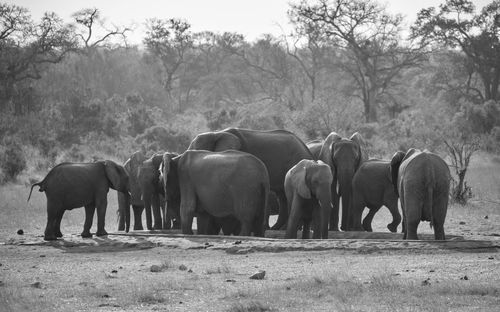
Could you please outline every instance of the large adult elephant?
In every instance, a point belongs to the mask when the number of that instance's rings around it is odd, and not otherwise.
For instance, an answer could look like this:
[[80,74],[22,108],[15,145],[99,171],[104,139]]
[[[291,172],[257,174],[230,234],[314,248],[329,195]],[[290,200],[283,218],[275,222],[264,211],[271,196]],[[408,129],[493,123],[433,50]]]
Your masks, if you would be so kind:
[[313,238],[318,239],[324,239],[328,238],[328,228],[329,216],[332,208],[331,197],[331,184],[333,179],[330,168],[323,161],[306,160],[302,160],[289,170],[285,178],[284,186],[288,203],[289,216],[286,234],[286,238],[296,238],[297,234],[297,228],[300,221],[303,221],[303,227],[302,238],[308,240],[311,220],[313,225]]
[[317,139],[316,140],[310,141],[306,143],[306,145],[310,151],[314,159],[316,160],[318,159],[325,140]]
[[279,213],[277,222],[273,225],[272,229],[279,229],[286,226],[288,215],[286,199],[284,188],[284,182],[285,176],[289,169],[303,159],[313,159],[312,155],[307,147],[300,138],[291,132],[284,130],[278,130],[264,131],[234,128],[229,128],[224,130],[215,132],[208,132],[197,135],[193,140],[187,150],[206,150],[211,151],[238,150],[252,154],[261,160],[266,167],[269,175],[271,190],[277,195],[279,202]]
[[448,165],[442,158],[435,154],[425,151],[411,148],[405,153],[396,153],[393,157],[391,163],[391,167],[395,191],[399,193],[403,214],[403,239],[418,239],[417,230],[420,221],[430,221],[431,227],[434,227],[435,240],[445,240],[444,225],[448,204],[450,181],[451,177]]
[[128,232],[130,227],[130,207],[131,205],[134,215],[134,223],[133,230],[143,230],[142,219],[142,214],[144,207],[140,185],[138,179],[138,173],[140,167],[146,159],[146,156],[140,151],[136,151],[124,162],[124,167],[129,176],[130,190],[130,197],[120,192],[117,192],[118,200],[118,231],[124,231]]
[[333,180],[331,189],[333,208],[330,217],[330,230],[338,231],[339,215],[339,199],[342,198],[342,215],[341,230],[345,231],[348,230],[348,211],[350,206],[350,202],[352,194],[352,180],[356,171],[363,162],[368,159],[363,138],[358,132],[354,133],[350,138],[343,138],[333,131],[325,139],[318,158],[330,166],[333,176]]
[[34,186],[39,186],[39,192],[45,192],[47,199],[47,223],[44,235],[44,240],[54,240],[62,236],[60,229],[61,220],[65,211],[81,207],[85,207],[85,221],[83,231],[80,235],[85,238],[92,237],[90,230],[92,224],[95,211],[97,208],[97,236],[107,235],[105,228],[105,219],[107,204],[107,194],[110,188],[114,189],[125,194],[129,194],[129,180],[128,175],[123,167],[110,160],[88,163],[62,163],[52,168],[43,180],[32,185],[28,199],[29,200]]
[[[264,236],[264,221],[265,209],[269,192],[269,178],[265,165],[257,158],[250,154],[238,151],[213,152],[202,150],[189,150],[178,156],[174,157],[166,152],[163,157],[163,167],[164,186],[168,198],[177,189],[180,194],[180,204],[181,226],[183,234],[192,234],[192,220],[195,215],[202,220],[201,224],[207,223],[207,216],[213,216],[219,218],[234,217],[241,223],[240,235],[248,236],[252,231],[255,236]],[[197,231],[201,234],[206,234],[203,228]]]
[[[352,200],[349,217],[350,225],[349,229],[357,231],[372,231],[372,221],[375,214],[382,206],[386,206],[389,210],[392,216],[392,222],[386,226],[392,232],[397,232],[397,227],[401,221],[401,216],[398,209],[398,196],[394,189],[391,172],[391,160],[370,159],[361,165],[354,175],[352,183]],[[363,220],[361,225],[362,214],[365,207],[369,207],[369,212]],[[397,152],[403,154],[403,152]]]

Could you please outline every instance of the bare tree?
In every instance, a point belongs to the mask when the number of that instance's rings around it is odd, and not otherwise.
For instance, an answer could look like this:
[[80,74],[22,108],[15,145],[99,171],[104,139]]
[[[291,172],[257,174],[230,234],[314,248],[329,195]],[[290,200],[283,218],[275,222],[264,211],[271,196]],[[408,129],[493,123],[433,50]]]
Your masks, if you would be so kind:
[[403,45],[402,30],[402,16],[388,14],[384,7],[373,0],[317,0],[312,4],[308,1],[303,1],[299,4],[292,4],[292,11],[298,23],[306,25],[313,25],[327,36],[331,38],[344,53],[343,58],[339,64],[353,78],[358,90],[358,95],[363,102],[366,122],[378,121],[377,110],[382,95],[389,92],[395,79],[403,69],[418,65],[424,59],[420,49],[412,46],[409,42]]

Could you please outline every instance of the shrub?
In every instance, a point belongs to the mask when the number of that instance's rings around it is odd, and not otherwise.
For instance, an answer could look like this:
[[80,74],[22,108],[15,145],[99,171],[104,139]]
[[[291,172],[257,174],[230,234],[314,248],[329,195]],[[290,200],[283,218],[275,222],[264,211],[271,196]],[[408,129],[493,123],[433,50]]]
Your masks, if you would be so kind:
[[8,141],[3,152],[0,156],[0,165],[4,175],[3,182],[14,181],[17,177],[26,167],[26,160],[24,155],[20,144],[14,141]]

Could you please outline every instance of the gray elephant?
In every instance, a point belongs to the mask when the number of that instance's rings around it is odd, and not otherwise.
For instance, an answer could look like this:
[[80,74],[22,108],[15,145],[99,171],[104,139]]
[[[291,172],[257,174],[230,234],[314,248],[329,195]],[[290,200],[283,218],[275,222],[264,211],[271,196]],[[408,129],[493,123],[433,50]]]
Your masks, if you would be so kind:
[[130,190],[130,198],[121,192],[117,192],[118,200],[118,231],[124,231],[128,232],[130,227],[130,206],[132,206],[134,217],[134,230],[143,230],[142,219],[142,213],[144,209],[144,204],[142,200],[142,194],[140,185],[138,179],[139,168],[147,158],[141,151],[135,151],[124,164],[124,167],[129,176]]
[[[237,219],[241,225],[240,235],[248,236],[252,231],[255,236],[264,236],[264,223],[265,209],[269,192],[269,178],[265,165],[256,157],[247,153],[237,151],[213,152],[207,151],[189,150],[178,156],[174,157],[168,153],[164,154],[162,166],[165,190],[168,199],[176,189],[180,194],[180,204],[181,226],[183,234],[192,234],[192,220],[195,215],[202,220],[200,224],[206,224],[208,215],[218,218],[223,218],[231,216]],[[197,233],[201,234],[207,234],[202,227]]]
[[340,137],[337,133],[333,132],[328,135],[323,144],[318,158],[330,166],[333,177],[332,188],[331,188],[333,208],[330,217],[330,230],[338,231],[339,215],[339,199],[342,198],[342,215],[341,230],[345,231],[348,230],[348,214],[352,192],[352,180],[356,171],[363,162],[368,159],[363,138],[358,132],[354,133],[349,139]]
[[32,185],[28,199],[29,202],[32,191],[35,186],[39,186],[39,192],[45,192],[47,199],[47,223],[44,236],[44,240],[54,240],[58,237],[62,237],[60,226],[61,220],[65,211],[81,207],[85,207],[85,221],[83,231],[80,235],[85,238],[92,237],[90,230],[92,224],[95,211],[97,208],[97,236],[107,235],[105,228],[105,219],[107,204],[107,194],[110,188],[129,195],[129,180],[128,175],[123,167],[110,160],[91,163],[62,163],[52,168],[43,180]]
[[318,159],[325,140],[317,139],[316,140],[310,141],[306,143],[306,145],[310,151],[314,159],[316,160]]
[[[349,216],[350,225],[349,230],[360,231],[372,231],[371,223],[375,214],[382,206],[386,206],[391,213],[393,221],[386,227],[392,232],[397,232],[397,227],[401,221],[401,216],[398,209],[398,196],[394,190],[391,172],[391,160],[370,159],[361,165],[354,175],[352,183],[352,201]],[[365,207],[369,207],[369,212],[363,220],[361,225],[362,214]]]
[[288,203],[289,216],[286,234],[286,238],[296,238],[299,222],[303,220],[303,226],[302,239],[308,239],[310,230],[311,220],[313,225],[313,239],[328,239],[328,228],[329,216],[332,208],[331,197],[331,185],[333,178],[330,167],[321,161],[307,160],[302,160],[289,170],[285,178],[284,186]]
[[403,215],[403,239],[418,239],[417,230],[420,221],[430,221],[431,227],[434,227],[435,240],[445,240],[444,225],[448,205],[450,181],[451,177],[448,165],[442,158],[435,154],[425,151],[411,148],[405,153],[396,153],[391,160],[391,167],[393,178],[395,191],[399,194]]
[[[144,208],[146,216],[146,224],[148,231],[153,229],[158,230],[163,229],[163,223],[161,211],[162,200],[160,194],[161,190],[160,179],[160,166],[162,163],[163,157],[163,153],[157,153],[144,161],[138,168],[138,180],[141,191],[142,200],[144,204]],[[154,219],[154,226],[153,223],[153,217]]]
[[[221,131],[202,133],[195,137],[188,148],[188,150],[206,150],[211,151],[238,150],[249,153],[260,159],[266,167],[269,175],[271,190],[277,195],[279,202],[279,213],[277,222],[271,229],[279,229],[286,226],[288,215],[284,185],[285,176],[289,169],[303,159],[314,159],[306,145],[294,134],[285,130],[262,131],[245,129],[229,128]],[[268,219],[268,215],[266,215],[266,220]]]

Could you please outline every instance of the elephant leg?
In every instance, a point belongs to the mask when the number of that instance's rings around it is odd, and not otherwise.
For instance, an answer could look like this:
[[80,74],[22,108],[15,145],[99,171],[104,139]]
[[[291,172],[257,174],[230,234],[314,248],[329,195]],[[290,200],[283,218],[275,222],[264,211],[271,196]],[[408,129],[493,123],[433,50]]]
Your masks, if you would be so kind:
[[160,208],[161,208],[163,220],[163,229],[167,229],[165,230],[171,229],[171,221],[173,218],[168,207],[169,206],[168,202],[164,201],[163,200],[163,204],[161,204]]
[[412,196],[412,198],[405,198],[406,222],[406,239],[413,240],[418,240],[417,229],[421,219],[421,215],[423,207],[423,203],[416,196]]
[[108,235],[108,234],[105,229],[105,220],[107,205],[107,197],[104,197],[103,199],[96,203],[97,215],[97,230],[96,235],[99,236],[103,236]]
[[302,235],[302,239],[309,239],[310,237],[311,224],[311,220],[309,219],[307,220],[303,219]]
[[287,228],[288,212],[287,201],[285,193],[282,191],[278,192],[276,192],[279,202],[279,213],[277,221],[273,226],[271,229],[274,230],[283,230]]
[[[193,234],[192,227],[192,223],[196,207],[196,203],[194,199],[194,194],[192,199],[185,198],[189,196],[184,195],[184,199],[181,199],[180,211],[181,215],[181,229],[183,234],[188,234],[192,235]],[[181,197],[182,198],[182,194]]]
[[329,227],[330,231],[339,231],[338,225],[339,221],[339,197],[335,190],[332,190],[332,210],[331,208]]
[[433,205],[432,209],[433,221],[435,240],[445,240],[444,224],[448,205],[448,192],[445,192],[437,196],[434,197],[432,205]]
[[344,196],[341,196],[342,200],[342,213],[341,230],[343,231],[347,231],[348,229],[349,217],[349,213],[350,195],[348,194]]
[[118,204],[118,231],[123,231],[127,232],[129,231],[130,219],[130,204],[128,200],[126,195],[120,192],[117,192]]
[[136,230],[143,230],[142,219],[142,213],[144,209],[145,208],[141,205],[132,205],[133,210],[134,214],[134,225],[133,229]]
[[[365,221],[368,216],[366,216],[362,226],[361,220],[363,211],[366,205],[365,201],[361,197],[356,191],[354,191],[352,203],[349,212],[349,230],[355,231],[359,231],[368,230],[364,227],[365,225]],[[369,226],[371,230],[371,218],[369,222]]]
[[56,227],[58,216],[60,212],[59,211],[63,209],[62,205],[53,201],[49,199],[47,201],[47,222],[44,234],[44,240],[48,241],[57,239],[56,232]]
[[82,238],[90,238],[93,236],[91,235],[90,231],[92,224],[95,211],[95,206],[94,204],[90,204],[85,206],[85,218],[83,231],[81,234]]
[[397,200],[398,199],[389,201],[385,204],[387,208],[388,208],[392,216],[393,220],[390,224],[387,225],[387,228],[392,232],[397,232],[397,228],[398,226],[401,222],[401,215],[399,212],[398,208]]
[[144,207],[146,215],[146,227],[148,230],[152,230],[153,229],[152,224],[152,219],[151,204],[151,200],[149,196],[144,196]]
[[63,235],[60,229],[60,225],[62,220],[63,214],[64,216],[65,209],[61,209],[57,216],[57,218],[55,228],[55,233],[56,237],[63,237]]
[[372,222],[375,214],[378,212],[381,207],[381,206],[375,207],[377,206],[370,206],[368,210],[368,213],[363,220],[362,225],[362,229],[365,231],[369,232],[373,232],[372,226]]
[[302,218],[302,204],[303,200],[296,194],[295,194],[292,200],[291,208],[286,231],[286,238],[295,239],[297,238],[297,229],[299,222]]
[[152,227],[156,230],[160,230],[163,228],[161,212],[160,207],[160,200],[158,195],[157,194],[153,194],[151,203],[152,205],[153,214],[154,220],[154,227]]

